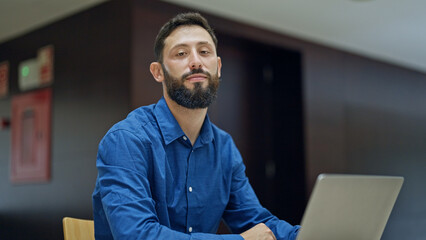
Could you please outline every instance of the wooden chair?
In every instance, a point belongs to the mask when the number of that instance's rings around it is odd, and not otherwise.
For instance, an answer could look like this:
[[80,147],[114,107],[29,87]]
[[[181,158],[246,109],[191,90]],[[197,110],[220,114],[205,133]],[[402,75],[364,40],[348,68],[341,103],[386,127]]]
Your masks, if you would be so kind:
[[66,217],[64,217],[62,223],[63,221],[64,240],[95,240],[94,233],[94,221],[92,220],[86,220],[74,218]]

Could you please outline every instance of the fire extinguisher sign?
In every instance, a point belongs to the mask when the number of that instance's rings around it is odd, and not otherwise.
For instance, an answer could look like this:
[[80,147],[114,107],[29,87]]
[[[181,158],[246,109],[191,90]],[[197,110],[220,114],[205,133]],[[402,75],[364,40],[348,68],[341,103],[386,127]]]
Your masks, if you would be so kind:
[[48,45],[50,46],[46,46],[39,49],[37,59],[39,66],[39,74],[40,72],[39,78],[40,84],[43,85],[51,84],[53,81],[53,77],[54,57],[54,49],[52,45]]

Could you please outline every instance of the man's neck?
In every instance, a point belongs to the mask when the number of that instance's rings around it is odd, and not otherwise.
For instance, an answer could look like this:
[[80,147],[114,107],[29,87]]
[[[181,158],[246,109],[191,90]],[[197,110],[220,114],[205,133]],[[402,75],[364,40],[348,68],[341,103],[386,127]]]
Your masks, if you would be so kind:
[[193,146],[200,133],[201,128],[204,122],[207,112],[207,108],[201,109],[189,109],[179,105],[174,101],[169,98],[169,97],[165,95],[165,99],[168,106],[171,112],[177,121],[181,128],[185,134],[190,140]]

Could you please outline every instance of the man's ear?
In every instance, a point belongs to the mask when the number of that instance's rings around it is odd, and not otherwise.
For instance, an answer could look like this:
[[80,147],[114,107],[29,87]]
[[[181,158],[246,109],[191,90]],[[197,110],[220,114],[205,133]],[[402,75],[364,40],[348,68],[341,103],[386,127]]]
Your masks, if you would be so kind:
[[222,65],[221,58],[220,57],[216,57],[218,58],[218,65],[217,63],[218,68],[217,72],[218,76],[219,79],[221,76],[221,69]]
[[164,81],[164,73],[162,67],[162,65],[158,62],[152,62],[150,65],[150,71],[155,80],[160,83]]

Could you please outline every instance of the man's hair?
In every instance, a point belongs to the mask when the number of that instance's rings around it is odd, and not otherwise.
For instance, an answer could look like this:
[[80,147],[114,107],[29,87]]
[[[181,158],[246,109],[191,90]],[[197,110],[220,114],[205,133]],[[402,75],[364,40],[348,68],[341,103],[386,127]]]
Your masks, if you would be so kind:
[[179,14],[173,18],[163,25],[158,34],[155,41],[154,49],[154,53],[157,60],[160,64],[163,60],[163,51],[165,43],[165,39],[177,28],[181,26],[190,25],[196,25],[200,26],[206,30],[210,35],[217,49],[217,39],[213,30],[210,26],[205,18],[198,13],[189,12],[187,13],[183,13]]

